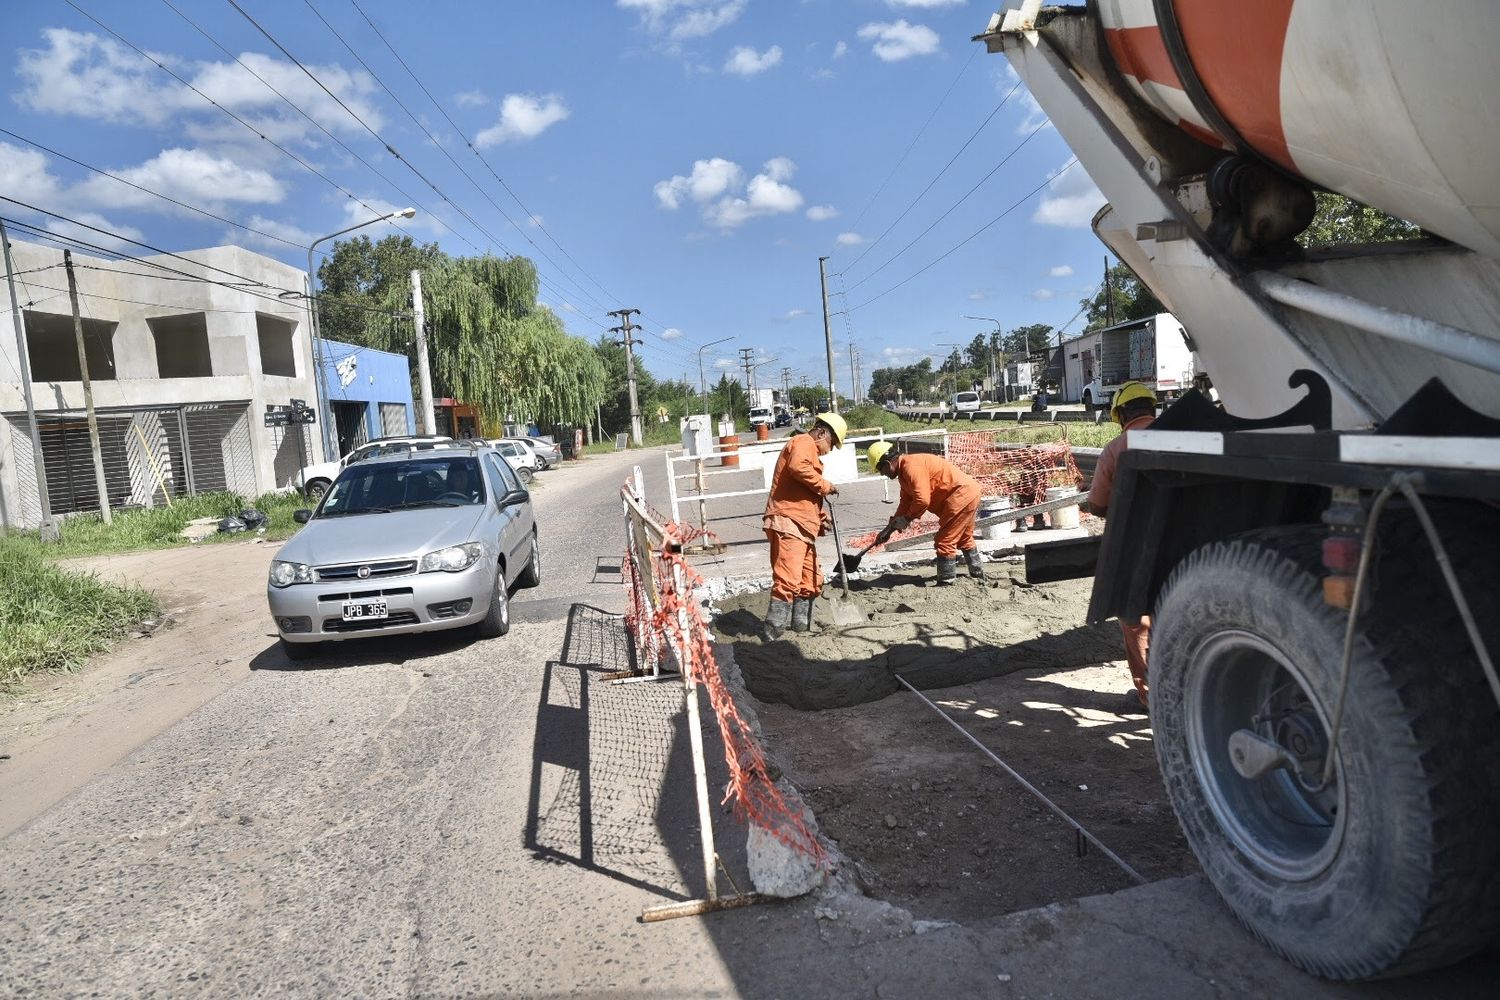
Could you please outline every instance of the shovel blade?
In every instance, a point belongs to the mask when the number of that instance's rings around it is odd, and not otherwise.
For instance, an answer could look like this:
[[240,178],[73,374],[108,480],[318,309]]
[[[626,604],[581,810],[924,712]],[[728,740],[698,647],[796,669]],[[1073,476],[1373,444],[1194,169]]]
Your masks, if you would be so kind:
[[864,553],[854,554],[840,553],[840,566],[842,573],[851,575],[858,571]]
[[869,619],[865,612],[858,604],[840,597],[830,599],[830,609],[835,625],[846,625],[865,624]]

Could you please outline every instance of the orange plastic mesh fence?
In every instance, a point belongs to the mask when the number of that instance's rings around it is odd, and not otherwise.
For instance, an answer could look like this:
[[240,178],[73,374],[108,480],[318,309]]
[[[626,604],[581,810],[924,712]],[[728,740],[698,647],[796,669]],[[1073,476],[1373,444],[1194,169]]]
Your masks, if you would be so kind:
[[[757,825],[790,848],[799,851],[825,867],[829,860],[822,846],[806,824],[800,808],[794,811],[771,779],[759,741],[738,710],[714,656],[711,634],[694,592],[702,583],[701,577],[670,543],[658,553],[656,577],[661,598],[655,626],[678,650],[687,650],[685,669],[690,670],[694,681],[706,690],[719,725],[730,779],[723,802],[733,802],[737,818]],[[667,524],[668,539],[681,539],[682,524]]]
[[[1030,445],[1007,444],[1003,440],[1005,431],[974,431],[953,433],[948,436],[948,459],[979,483],[982,497],[1012,497],[1018,507],[1044,502],[1048,488],[1062,486],[1081,488],[1084,478],[1073,457],[1070,445],[1064,441]],[[895,541],[937,531],[938,520],[929,513],[891,538]],[[876,532],[869,532],[848,540],[853,549],[860,549],[874,539]]]

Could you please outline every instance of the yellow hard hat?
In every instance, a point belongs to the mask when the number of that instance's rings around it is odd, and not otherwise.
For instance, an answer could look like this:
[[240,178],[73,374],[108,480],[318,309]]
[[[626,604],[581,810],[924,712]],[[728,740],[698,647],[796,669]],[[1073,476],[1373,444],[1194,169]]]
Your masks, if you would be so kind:
[[869,447],[867,454],[871,469],[877,469],[880,464],[888,455],[892,449],[892,444],[886,441],[878,441]]
[[841,444],[847,432],[847,423],[839,414],[829,412],[820,414],[817,419],[816,423],[821,423],[828,427],[834,438],[834,442],[836,446]]
[[1123,408],[1133,401],[1143,399],[1148,399],[1155,403],[1157,394],[1151,388],[1138,381],[1128,381],[1121,386],[1114,395],[1111,405],[1111,413],[1116,422],[1121,422]]

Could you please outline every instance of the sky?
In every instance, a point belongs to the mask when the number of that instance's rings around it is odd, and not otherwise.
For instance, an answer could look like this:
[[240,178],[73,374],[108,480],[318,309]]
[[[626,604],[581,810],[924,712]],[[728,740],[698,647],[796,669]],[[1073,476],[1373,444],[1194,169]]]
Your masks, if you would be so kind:
[[[0,116],[0,194],[43,211],[0,200],[0,214],[139,255],[129,238],[171,251],[235,243],[303,268],[312,239],[411,205],[418,213],[400,228],[455,255],[522,253],[538,263],[542,299],[574,333],[594,341],[614,322],[609,309],[639,308],[640,359],[660,379],[738,372],[739,348],[753,350],[758,384],[778,384],[783,366],[814,385],[827,381],[818,259],[825,256],[837,381],[847,394],[853,343],[863,374],[945,353],[994,327],[1068,323],[1102,278],[1104,250],[1088,226],[1103,198],[1002,57],[969,40],[985,28],[998,0],[576,0],[572,3],[338,0],[39,0],[6,5],[7,108]],[[382,222],[361,230],[375,239],[397,230]],[[48,211],[109,232],[81,231]]]

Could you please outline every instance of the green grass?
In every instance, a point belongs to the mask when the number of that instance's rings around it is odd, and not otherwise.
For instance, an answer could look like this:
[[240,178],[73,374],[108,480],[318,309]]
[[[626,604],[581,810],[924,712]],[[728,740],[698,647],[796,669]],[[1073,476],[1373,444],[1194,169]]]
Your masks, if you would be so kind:
[[[251,506],[268,516],[267,537],[273,539],[287,538],[299,527],[292,519],[293,510],[311,506],[310,502],[299,494],[268,493],[251,502],[231,493],[207,493],[174,501],[173,506],[114,512],[112,524],[106,526],[98,515],[79,515],[59,519],[60,540],[46,544],[34,533],[17,533],[0,540],[0,548],[29,548],[48,556],[59,558],[189,545],[180,533],[191,520],[204,517],[222,518]],[[205,541],[212,543],[245,539],[253,534],[213,534]]]
[[1065,440],[1075,447],[1099,448],[1119,434],[1119,427],[1112,422],[1099,424],[1069,422],[1022,424],[996,424],[992,422],[961,420],[936,421],[931,424],[907,420],[897,414],[872,405],[862,405],[843,413],[851,430],[878,427],[888,434],[945,428],[950,432],[985,431],[999,432],[1001,439],[1007,443],[1034,444]]
[[14,544],[14,538],[0,539],[0,693],[15,693],[26,675],[37,672],[68,672],[78,669],[92,653],[105,649],[110,641],[123,635],[135,624],[160,612],[154,596],[139,587],[125,587],[103,582],[93,575],[65,570],[51,564],[38,548]]

